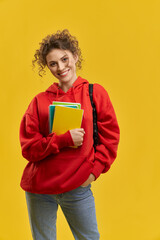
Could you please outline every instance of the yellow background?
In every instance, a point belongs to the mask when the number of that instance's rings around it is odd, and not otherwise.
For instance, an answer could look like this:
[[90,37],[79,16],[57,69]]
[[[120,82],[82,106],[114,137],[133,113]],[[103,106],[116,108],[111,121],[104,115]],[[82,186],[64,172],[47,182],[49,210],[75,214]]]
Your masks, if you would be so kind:
[[[72,35],[77,37],[84,57],[83,70],[76,73],[92,83],[96,82],[104,86],[109,94],[117,116],[121,132],[121,136],[117,158],[108,172],[100,176],[91,186],[95,197],[97,216],[101,240],[160,240],[160,143],[159,139],[160,133],[160,27],[160,0],[103,0],[59,1],[50,0],[46,1],[38,0],[0,0],[0,48],[1,84],[0,91],[1,115],[0,119],[1,133],[0,143],[1,149],[0,180],[1,185],[0,194],[0,240],[31,240],[31,236],[25,199],[24,192],[19,185],[22,173],[27,161],[22,158],[19,140],[19,125],[23,114],[31,100],[36,94],[48,88],[55,80],[49,71],[43,79],[36,72],[32,72],[31,63],[35,50],[39,47],[39,43],[43,37],[60,29],[68,28]],[[73,240],[72,235],[64,217],[59,209],[57,226],[58,230],[58,240]]]

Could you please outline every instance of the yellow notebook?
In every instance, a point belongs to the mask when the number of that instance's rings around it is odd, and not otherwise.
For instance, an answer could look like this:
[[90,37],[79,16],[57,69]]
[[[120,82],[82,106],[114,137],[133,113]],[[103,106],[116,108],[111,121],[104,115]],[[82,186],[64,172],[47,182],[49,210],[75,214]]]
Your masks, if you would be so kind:
[[77,128],[81,128],[81,126],[83,115],[83,109],[79,109],[67,107],[59,106],[55,106],[55,109],[53,123],[52,132],[54,132],[58,135],[62,134],[68,131],[69,130]]

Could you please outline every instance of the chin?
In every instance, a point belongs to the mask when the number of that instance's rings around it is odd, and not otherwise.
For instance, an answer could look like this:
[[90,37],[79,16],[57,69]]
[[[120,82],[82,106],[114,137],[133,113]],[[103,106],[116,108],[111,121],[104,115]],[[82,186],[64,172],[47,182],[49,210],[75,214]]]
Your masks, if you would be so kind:
[[68,76],[67,76],[63,78],[60,77],[59,80],[63,82],[68,82],[72,80],[72,78]]

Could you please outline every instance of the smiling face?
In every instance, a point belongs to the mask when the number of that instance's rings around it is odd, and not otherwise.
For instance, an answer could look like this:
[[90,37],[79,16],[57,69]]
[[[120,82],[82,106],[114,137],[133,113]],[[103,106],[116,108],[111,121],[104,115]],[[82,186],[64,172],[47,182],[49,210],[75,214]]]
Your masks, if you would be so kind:
[[52,74],[59,80],[60,86],[64,85],[62,84],[67,84],[72,85],[75,80],[77,79],[76,72],[76,63],[78,60],[78,56],[76,55],[74,56],[69,50],[57,49],[53,49],[47,54],[46,59],[47,65]]

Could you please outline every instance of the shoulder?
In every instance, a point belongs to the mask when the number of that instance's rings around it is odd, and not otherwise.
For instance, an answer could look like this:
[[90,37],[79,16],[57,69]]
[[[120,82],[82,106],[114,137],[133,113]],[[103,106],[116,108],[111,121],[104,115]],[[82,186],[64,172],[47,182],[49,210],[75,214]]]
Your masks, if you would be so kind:
[[45,91],[46,92],[41,92],[36,95],[35,98],[38,99],[42,99],[47,97],[47,92]]
[[37,94],[31,99],[29,106],[32,104],[34,104],[38,101],[37,100],[45,98],[46,96],[45,92],[41,92]]
[[101,85],[97,83],[94,83],[93,85],[95,90],[96,88],[97,92],[99,90],[100,91],[101,90],[105,90],[106,91],[104,87]]
[[104,108],[105,110],[106,111],[111,105],[111,101],[108,93],[106,89],[101,85],[97,83],[94,83],[93,88],[93,102],[95,103],[97,111],[103,111]]
[[45,92],[41,92],[37,94],[32,98],[32,99],[29,104],[27,108],[26,113],[33,114],[34,114],[35,110],[36,111],[38,104],[39,101],[43,101],[46,97],[46,93]]
[[109,97],[107,90],[101,85],[97,83],[94,83],[93,86],[93,95],[96,97],[97,96],[101,97],[99,96],[104,97]]
[[41,101],[45,101],[43,100],[47,99],[47,92],[41,92],[39,93],[33,97],[33,98],[30,103],[31,104],[36,104]]

